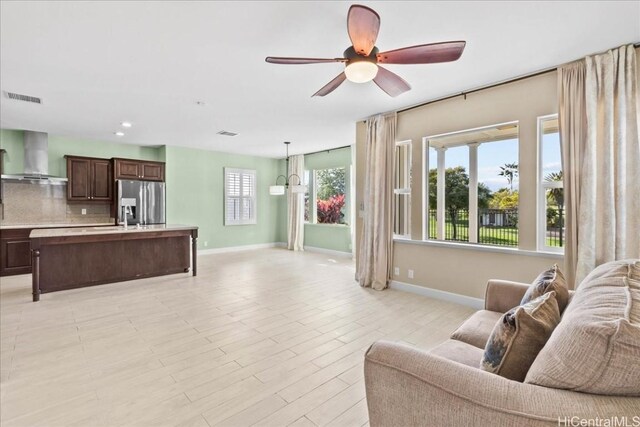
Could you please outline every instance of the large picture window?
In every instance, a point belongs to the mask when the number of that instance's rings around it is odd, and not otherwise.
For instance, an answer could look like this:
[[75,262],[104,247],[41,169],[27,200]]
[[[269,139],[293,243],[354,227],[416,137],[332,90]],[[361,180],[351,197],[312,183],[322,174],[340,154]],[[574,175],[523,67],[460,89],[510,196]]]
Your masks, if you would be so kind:
[[234,225],[257,224],[256,196],[256,171],[252,170],[229,168],[224,168],[225,182],[225,225]]
[[518,203],[519,199],[518,180],[518,124],[514,122],[430,137],[424,140],[425,187],[424,240],[441,240],[518,247]]
[[538,249],[543,251],[562,252],[564,245],[564,228],[565,214],[564,203],[563,174],[561,162],[561,150],[557,114],[538,118],[539,152],[538,193],[538,216],[539,220],[538,233]]

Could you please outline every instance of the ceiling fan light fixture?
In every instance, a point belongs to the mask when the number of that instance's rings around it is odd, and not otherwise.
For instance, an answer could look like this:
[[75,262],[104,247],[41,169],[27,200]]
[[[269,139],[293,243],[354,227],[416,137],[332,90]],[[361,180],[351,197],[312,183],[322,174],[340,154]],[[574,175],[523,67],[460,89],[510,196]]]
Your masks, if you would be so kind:
[[374,62],[366,61],[351,61],[346,67],[344,71],[347,79],[352,82],[357,83],[365,83],[370,81],[374,79],[378,72],[378,66]]

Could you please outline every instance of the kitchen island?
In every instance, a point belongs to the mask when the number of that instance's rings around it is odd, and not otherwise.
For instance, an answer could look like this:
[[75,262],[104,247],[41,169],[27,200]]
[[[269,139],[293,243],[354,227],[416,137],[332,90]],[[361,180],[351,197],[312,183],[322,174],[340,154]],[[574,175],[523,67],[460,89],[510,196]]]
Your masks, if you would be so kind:
[[194,277],[197,273],[197,239],[198,227],[183,225],[164,225],[130,226],[126,229],[122,226],[102,227],[40,229],[32,231],[30,235],[33,267],[32,280],[33,301],[39,301],[40,294],[57,291],[163,275],[188,272],[190,268]]

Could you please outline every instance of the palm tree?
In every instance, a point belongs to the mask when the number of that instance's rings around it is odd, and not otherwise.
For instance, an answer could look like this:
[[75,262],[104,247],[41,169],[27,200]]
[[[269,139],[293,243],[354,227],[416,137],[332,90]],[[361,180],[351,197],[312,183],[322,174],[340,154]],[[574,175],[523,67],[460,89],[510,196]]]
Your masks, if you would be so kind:
[[513,190],[512,185],[514,178],[518,176],[518,163],[506,163],[505,165],[500,167],[501,170],[498,175],[506,178],[509,184],[511,192]]
[[[559,217],[558,224],[560,229],[559,238],[559,243],[562,248],[563,244],[563,222],[564,200],[564,192],[563,188],[549,188],[548,198],[555,203],[558,207],[558,213]],[[555,172],[549,174],[545,177],[545,181],[550,182],[554,182],[563,181],[563,171]]]

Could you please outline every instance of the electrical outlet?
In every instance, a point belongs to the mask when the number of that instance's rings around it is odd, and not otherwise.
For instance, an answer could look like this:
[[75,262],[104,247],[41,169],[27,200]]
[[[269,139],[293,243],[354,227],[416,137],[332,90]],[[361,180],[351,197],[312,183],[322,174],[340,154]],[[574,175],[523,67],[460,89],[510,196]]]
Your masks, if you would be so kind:
[[400,276],[400,269],[398,267],[394,267],[394,275],[398,276],[399,274]]
[[414,277],[414,271],[412,270],[408,270],[408,278],[413,279]]
[[205,241],[204,244],[205,247],[209,246],[208,245],[208,241]]
[[81,209],[81,215],[85,215],[87,214],[87,210],[85,209]]

